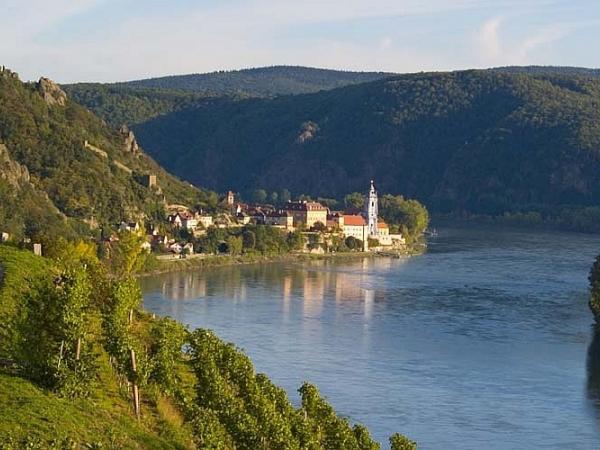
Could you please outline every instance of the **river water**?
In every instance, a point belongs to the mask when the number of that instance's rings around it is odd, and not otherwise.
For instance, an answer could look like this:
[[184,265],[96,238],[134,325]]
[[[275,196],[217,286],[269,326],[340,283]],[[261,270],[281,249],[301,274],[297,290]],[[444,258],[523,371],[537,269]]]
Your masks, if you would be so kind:
[[295,404],[298,400],[296,390],[304,380],[315,383],[340,414],[366,424],[387,449],[387,437],[396,430],[419,442],[419,449],[600,449],[600,338],[594,339],[592,316],[587,307],[587,274],[596,254],[600,252],[600,237],[571,233],[506,230],[490,227],[441,228],[425,255],[402,259],[374,259],[237,266],[163,275],[142,279],[145,307],[152,312],[173,317],[193,327],[209,328],[246,351],[258,369],[287,390]]

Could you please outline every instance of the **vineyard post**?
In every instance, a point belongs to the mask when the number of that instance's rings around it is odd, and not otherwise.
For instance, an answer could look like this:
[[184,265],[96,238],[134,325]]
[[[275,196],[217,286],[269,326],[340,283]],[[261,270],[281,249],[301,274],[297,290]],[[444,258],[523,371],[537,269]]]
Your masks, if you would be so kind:
[[131,362],[132,366],[132,371],[134,375],[133,386],[133,400],[134,408],[136,416],[139,421],[140,415],[140,410],[139,391],[136,378],[137,367],[136,362],[136,358],[134,349],[130,349]]

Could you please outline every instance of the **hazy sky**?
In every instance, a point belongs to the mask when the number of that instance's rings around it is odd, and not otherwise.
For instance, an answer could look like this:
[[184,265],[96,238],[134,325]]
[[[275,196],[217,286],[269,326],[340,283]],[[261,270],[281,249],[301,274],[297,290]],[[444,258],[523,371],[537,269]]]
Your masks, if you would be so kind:
[[375,70],[404,72],[531,64],[600,67],[600,0],[313,0],[301,1],[279,0],[57,0],[0,0],[0,63],[18,71],[23,79],[35,79],[43,75],[61,82],[84,81],[114,81],[166,75],[284,64],[355,70]]

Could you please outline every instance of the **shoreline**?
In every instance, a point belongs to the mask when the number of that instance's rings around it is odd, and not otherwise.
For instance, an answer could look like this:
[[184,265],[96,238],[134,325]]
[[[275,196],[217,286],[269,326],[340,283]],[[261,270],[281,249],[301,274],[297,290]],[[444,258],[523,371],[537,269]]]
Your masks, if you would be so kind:
[[[210,255],[203,257],[180,259],[176,258],[165,260],[159,260],[155,259],[152,266],[137,273],[137,277],[140,278],[174,272],[179,272],[188,270],[241,265],[287,262],[301,262],[336,259],[343,260],[347,259],[368,258],[395,257],[395,252],[386,253],[378,252],[345,252],[341,253],[307,254],[308,253],[291,253],[279,255],[266,256],[262,255],[241,255],[237,256],[223,255]],[[408,257],[421,254],[426,251],[426,245],[414,246],[402,251],[397,251],[397,257]]]

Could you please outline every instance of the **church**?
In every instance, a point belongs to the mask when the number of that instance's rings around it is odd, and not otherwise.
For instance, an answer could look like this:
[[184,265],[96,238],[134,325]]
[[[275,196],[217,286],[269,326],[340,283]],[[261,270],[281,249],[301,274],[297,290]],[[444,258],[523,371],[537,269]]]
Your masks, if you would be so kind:
[[391,246],[405,245],[405,241],[401,234],[390,234],[388,225],[379,217],[378,210],[378,194],[373,181],[371,179],[370,188],[365,198],[363,215],[364,215],[366,222],[366,233],[367,239],[377,240],[380,246],[388,247]]

